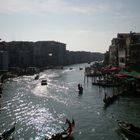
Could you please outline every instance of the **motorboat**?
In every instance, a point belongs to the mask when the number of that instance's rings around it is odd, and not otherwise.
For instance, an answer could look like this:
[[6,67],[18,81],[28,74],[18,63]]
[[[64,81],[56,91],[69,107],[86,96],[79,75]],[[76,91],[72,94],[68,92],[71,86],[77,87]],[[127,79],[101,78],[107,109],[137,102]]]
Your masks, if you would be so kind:
[[47,85],[47,80],[42,80],[41,83],[41,85]]

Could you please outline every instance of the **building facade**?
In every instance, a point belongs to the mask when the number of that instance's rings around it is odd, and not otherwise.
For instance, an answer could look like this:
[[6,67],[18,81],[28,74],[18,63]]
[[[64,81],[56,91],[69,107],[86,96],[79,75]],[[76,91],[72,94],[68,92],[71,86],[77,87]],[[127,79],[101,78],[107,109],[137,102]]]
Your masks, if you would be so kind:
[[110,64],[117,67],[118,65],[118,39],[117,38],[113,38],[111,42],[111,45],[109,47],[109,64]]
[[140,71],[140,66],[138,65],[140,61],[140,33],[135,33],[129,32],[131,33],[119,33],[117,34],[117,38],[113,38],[112,40],[112,44],[109,47],[109,64],[112,64],[113,66],[117,66],[121,68],[121,69],[134,70]]
[[130,68],[132,68],[137,71],[140,71],[140,33],[131,33],[131,38],[130,43],[131,41],[130,47],[129,51],[130,49],[129,67]]
[[25,69],[29,67],[33,67],[44,68],[49,67],[62,66],[72,64],[89,62],[96,61],[102,61],[104,56],[100,53],[95,53],[80,51],[67,51],[66,48],[66,44],[64,43],[53,41],[39,41],[35,42],[19,41],[14,41],[10,42],[5,42],[1,43],[0,47],[0,51],[7,51],[9,58],[8,56],[9,65],[8,65],[10,69],[19,68]]
[[41,67],[49,66],[53,65],[54,66],[58,66],[65,65],[66,61],[65,63],[66,53],[66,44],[58,42],[52,41],[38,41],[33,44],[33,62],[34,66]]

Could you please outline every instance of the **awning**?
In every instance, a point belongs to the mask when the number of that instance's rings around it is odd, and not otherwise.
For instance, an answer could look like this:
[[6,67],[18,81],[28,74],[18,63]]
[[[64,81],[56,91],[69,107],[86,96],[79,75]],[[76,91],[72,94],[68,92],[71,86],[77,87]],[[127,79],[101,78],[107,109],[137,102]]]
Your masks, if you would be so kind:
[[126,78],[127,81],[136,81],[136,78]]
[[135,76],[136,76],[140,75],[140,73],[135,71],[131,71],[130,74],[130,75]]
[[120,74],[116,74],[113,76],[118,77],[130,77],[128,76],[130,75],[126,74],[118,73]]
[[109,68],[103,68],[104,71],[116,71],[121,70],[117,67],[113,67]]
[[122,71],[120,72],[118,73],[120,74],[115,74],[116,77],[131,77],[140,79],[140,73],[135,71],[128,72],[126,71]]

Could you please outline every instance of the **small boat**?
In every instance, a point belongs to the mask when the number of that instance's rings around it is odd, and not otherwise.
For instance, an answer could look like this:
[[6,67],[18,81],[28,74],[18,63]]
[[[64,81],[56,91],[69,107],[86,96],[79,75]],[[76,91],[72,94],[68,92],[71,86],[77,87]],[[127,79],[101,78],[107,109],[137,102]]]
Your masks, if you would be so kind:
[[47,80],[42,80],[41,83],[41,85],[47,85]]
[[39,74],[37,74],[34,79],[34,80],[38,80],[39,78]]
[[103,101],[105,104],[106,105],[110,105],[112,103],[116,100],[117,100],[117,95],[107,96],[109,97],[107,97],[106,93],[105,96],[103,100]]
[[70,136],[73,131],[73,130],[75,126],[75,122],[73,119],[72,122],[70,120],[66,119],[66,123],[68,123],[68,127],[61,132],[54,135],[51,136],[53,137],[49,138],[51,139],[45,138],[45,140],[67,140]]
[[1,133],[0,134],[0,140],[5,140],[9,138],[11,134],[15,131],[15,123],[14,126],[10,129]]
[[123,121],[116,120],[118,121],[118,125],[119,127],[124,133],[129,134],[129,135],[138,139],[140,139],[140,127],[134,126],[133,124]]

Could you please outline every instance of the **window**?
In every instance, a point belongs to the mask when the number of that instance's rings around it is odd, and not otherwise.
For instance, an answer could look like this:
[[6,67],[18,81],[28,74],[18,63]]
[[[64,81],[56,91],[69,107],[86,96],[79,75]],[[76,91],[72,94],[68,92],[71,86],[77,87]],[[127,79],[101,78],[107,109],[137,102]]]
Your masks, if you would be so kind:
[[120,58],[119,59],[121,63],[125,63],[125,59],[122,57]]

